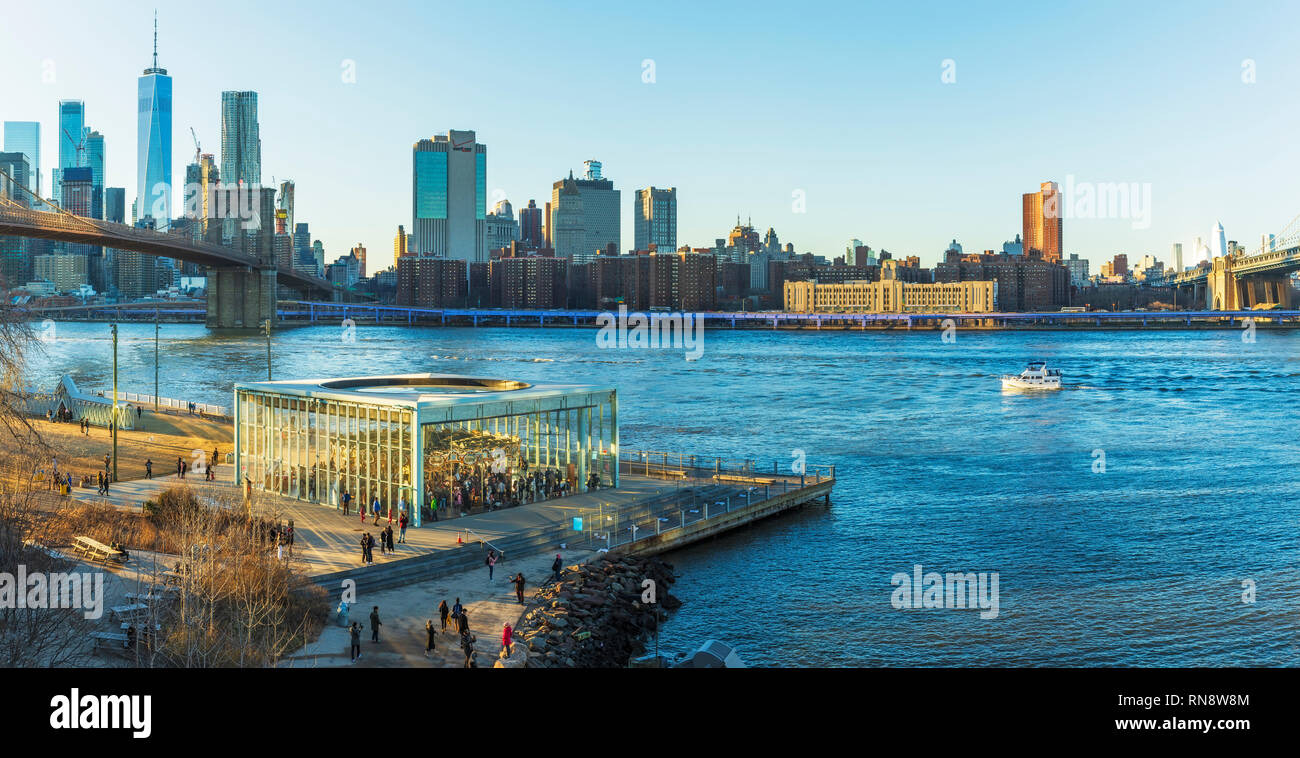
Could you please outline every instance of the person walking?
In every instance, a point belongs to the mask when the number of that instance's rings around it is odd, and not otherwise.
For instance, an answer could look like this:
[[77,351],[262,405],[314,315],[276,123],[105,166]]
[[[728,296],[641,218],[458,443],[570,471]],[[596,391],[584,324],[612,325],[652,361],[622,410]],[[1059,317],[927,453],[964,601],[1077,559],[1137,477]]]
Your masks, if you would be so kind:
[[395,553],[395,549],[393,533],[393,529],[390,523],[384,530],[384,538],[387,544],[388,553]]
[[563,564],[561,554],[557,553],[556,557],[552,565],[552,569],[554,580],[557,584],[560,582],[560,572]]
[[508,657],[513,654],[513,631],[509,622],[506,622],[503,629],[502,642],[503,649]]
[[177,479],[181,478],[182,474],[182,459],[179,455],[176,462],[176,469]]
[[431,653],[435,651],[435,639],[437,631],[435,629],[433,621],[431,619],[426,622],[426,632],[427,640],[426,644],[425,657],[429,658]]
[[489,550],[486,562],[489,572],[489,582],[493,581],[493,576],[494,568],[498,560],[497,556],[494,550]]
[[368,548],[367,535],[363,535],[360,539],[360,545],[362,556],[362,561],[363,565],[369,565]]
[[350,503],[352,499],[350,492],[345,488],[341,496],[342,512],[343,516],[349,516],[349,511]]
[[525,579],[520,571],[511,581],[515,586],[515,588],[517,599],[520,604],[524,604],[524,593]]
[[446,632],[448,624],[449,608],[444,598],[438,606],[438,611],[441,623],[441,631]]
[[372,632],[372,643],[379,643],[379,628],[382,624],[378,612],[378,606],[374,606],[370,615],[370,620]]
[[152,479],[152,463],[151,459],[147,459],[145,463],[146,475],[146,479]]
[[361,658],[361,648],[360,643],[362,627],[359,622],[353,622],[350,627],[350,647],[351,663],[354,663]]
[[377,525],[379,521],[381,506],[379,498],[376,496],[373,501],[372,505],[373,523]]
[[405,544],[405,539],[406,533],[409,523],[409,519],[406,512],[402,511],[399,517],[399,522],[400,534],[398,542]]

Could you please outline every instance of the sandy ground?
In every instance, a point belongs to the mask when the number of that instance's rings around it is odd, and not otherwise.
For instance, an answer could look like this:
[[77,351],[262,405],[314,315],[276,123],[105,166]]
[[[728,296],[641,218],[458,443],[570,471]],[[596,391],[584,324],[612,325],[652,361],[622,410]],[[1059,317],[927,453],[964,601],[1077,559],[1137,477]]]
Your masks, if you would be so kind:
[[[509,622],[513,627],[534,602],[537,586],[550,578],[554,554],[544,553],[497,564],[494,581],[489,582],[485,568],[362,595],[350,609],[350,620],[363,623],[361,659],[355,664],[350,663],[350,637],[347,629],[331,619],[318,640],[288,657],[283,665],[287,667],[330,667],[354,665],[367,668],[416,667],[432,668],[464,667],[464,656],[459,646],[459,636],[449,622],[449,631],[436,635],[434,655],[425,658],[426,633],[424,624],[430,619],[440,627],[437,609],[439,602],[445,598],[450,608],[458,597],[467,609],[471,632],[476,636],[477,666],[492,667],[502,648],[501,640],[504,623]],[[509,579],[521,571],[526,579],[525,605],[519,604]],[[566,567],[590,559],[595,552],[566,551],[563,556]],[[373,606],[379,606],[380,642],[372,642],[369,616]]]
[[[118,474],[121,481],[143,477],[146,459],[152,459],[155,477],[175,472],[176,460],[179,455],[193,466],[193,451],[202,450],[208,457],[215,446],[221,458],[219,470],[226,454],[231,452],[233,443],[233,425],[201,420],[197,416],[175,415],[145,411],[135,430],[120,430],[118,436]],[[74,481],[85,475],[94,475],[104,468],[104,455],[112,453],[112,436],[104,427],[91,427],[88,434],[83,434],[77,423],[50,423],[41,418],[32,421],[35,429],[56,452],[60,471],[73,473]]]

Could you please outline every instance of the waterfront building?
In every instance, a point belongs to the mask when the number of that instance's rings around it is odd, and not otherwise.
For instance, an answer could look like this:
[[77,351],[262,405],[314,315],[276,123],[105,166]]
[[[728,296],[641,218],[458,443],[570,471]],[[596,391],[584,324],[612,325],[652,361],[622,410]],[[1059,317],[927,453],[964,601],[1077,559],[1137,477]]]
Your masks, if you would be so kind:
[[465,260],[440,256],[422,255],[416,256],[408,255],[396,261],[397,277],[395,304],[419,307],[448,307],[463,306],[468,295],[468,266]]
[[447,134],[436,135],[431,139],[421,139],[413,145],[412,221],[417,253],[449,257],[468,262],[487,262],[486,198],[486,145],[477,142],[475,131],[449,130]]
[[996,309],[1000,311],[1041,311],[1056,310],[1070,304],[1070,272],[1064,265],[1042,260],[1037,252],[1016,256],[992,252],[964,255],[958,249],[951,249],[945,253],[945,259],[934,268],[933,279],[936,283],[964,281],[994,281],[998,283]]
[[530,470],[556,470],[569,481],[574,492],[586,491],[589,474],[596,472],[604,485],[618,487],[618,414],[614,388],[567,384],[550,384],[450,375],[417,374],[299,381],[236,383],[234,393],[234,464],[236,481],[246,481],[255,489],[335,508],[345,490],[362,506],[378,498],[385,513],[405,501],[414,526],[421,527],[430,496],[444,497],[459,476],[515,475],[527,463]]
[[157,59],[157,32],[155,20],[153,63],[138,79],[137,160],[137,210],[140,218],[153,217],[158,219],[158,228],[166,230],[172,217],[172,80],[165,69],[159,67]]
[[[553,183],[550,212],[550,221],[555,228],[547,245],[555,249],[558,256],[569,258],[579,263],[585,262],[599,254],[617,255],[621,247],[621,234],[620,191],[615,189],[612,181],[602,176],[602,167],[598,161],[587,160],[584,178],[575,179],[571,171],[568,177]],[[558,236],[561,231],[561,217],[566,221],[564,232],[573,238],[562,243]],[[581,236],[575,237],[580,230]]]
[[39,197],[42,191],[40,153],[40,123],[32,121],[5,121],[3,125],[3,152],[22,152],[26,158],[29,172],[27,189]]
[[660,189],[652,187],[636,190],[634,208],[634,246],[636,250],[648,250],[653,244],[658,250],[671,251],[677,250],[677,207],[676,188]]
[[567,307],[569,266],[570,262],[566,259],[548,255],[526,254],[516,242],[505,256],[492,260],[489,265],[488,278],[489,303],[495,307],[535,310],[552,309]]
[[1039,192],[1023,194],[1022,200],[1023,237],[1022,242],[1023,252],[1039,251],[1043,260],[1052,263],[1060,263],[1063,253],[1062,199],[1056,182],[1042,182]]
[[993,281],[970,281],[935,283],[906,283],[896,278],[897,262],[890,260],[883,263],[881,279],[874,281],[850,281],[839,283],[823,283],[816,281],[787,281],[784,286],[784,306],[786,311],[798,313],[982,313],[995,311],[997,283]]
[[75,292],[90,281],[88,273],[88,256],[83,254],[51,254],[36,256],[34,260],[34,274],[36,279],[50,282],[58,293]]

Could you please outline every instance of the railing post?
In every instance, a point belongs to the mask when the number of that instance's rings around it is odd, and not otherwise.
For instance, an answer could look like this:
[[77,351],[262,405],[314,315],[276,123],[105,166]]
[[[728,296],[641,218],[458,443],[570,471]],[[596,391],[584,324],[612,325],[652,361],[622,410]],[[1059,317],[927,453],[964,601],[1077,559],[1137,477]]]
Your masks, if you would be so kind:
[[709,508],[709,502],[705,502],[703,508],[703,519],[706,520],[709,518],[708,512]]

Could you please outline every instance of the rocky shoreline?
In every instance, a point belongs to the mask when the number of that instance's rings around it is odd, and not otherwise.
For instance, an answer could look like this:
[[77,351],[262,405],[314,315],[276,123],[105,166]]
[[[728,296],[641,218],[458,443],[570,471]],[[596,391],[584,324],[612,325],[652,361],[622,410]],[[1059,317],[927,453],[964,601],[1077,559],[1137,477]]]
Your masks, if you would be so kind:
[[[594,561],[566,568],[558,584],[545,587],[537,593],[541,604],[526,614],[514,632],[523,666],[531,668],[625,668],[630,658],[642,652],[647,635],[655,629],[655,616],[661,622],[682,603],[668,592],[676,578],[671,565],[659,558],[630,555],[604,555]],[[650,594],[643,584],[646,579],[653,581],[654,603],[642,602]]]

